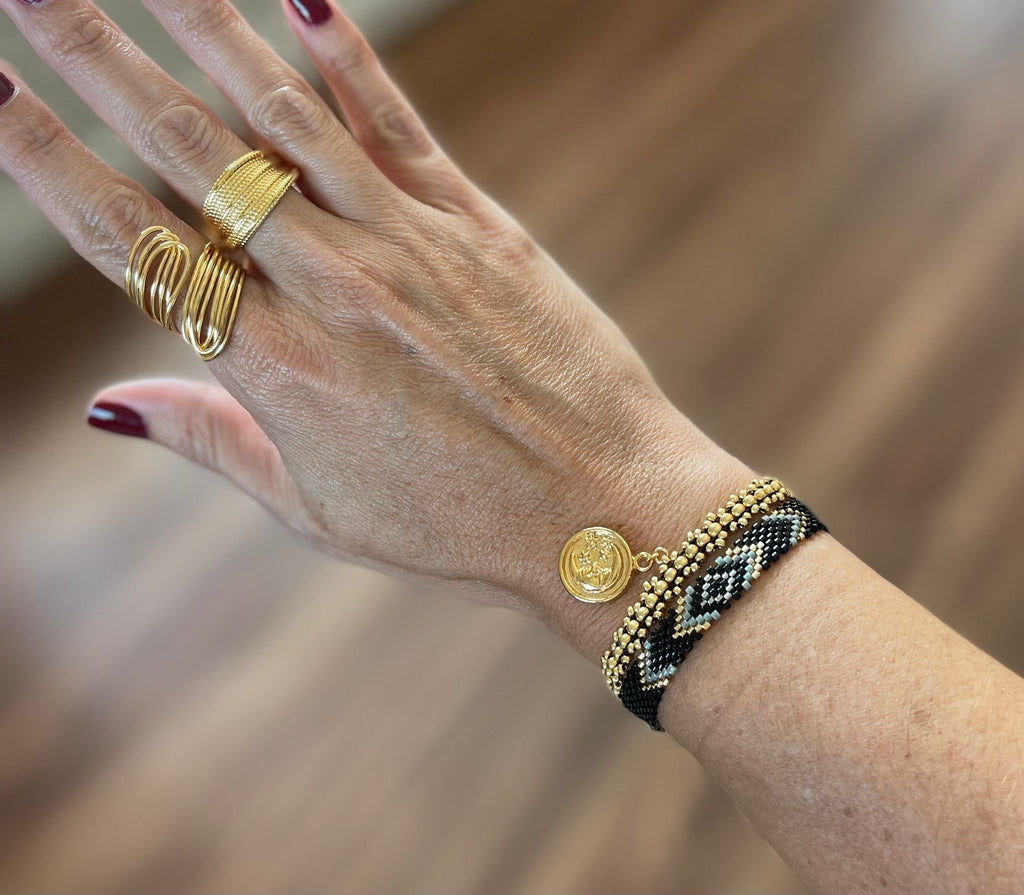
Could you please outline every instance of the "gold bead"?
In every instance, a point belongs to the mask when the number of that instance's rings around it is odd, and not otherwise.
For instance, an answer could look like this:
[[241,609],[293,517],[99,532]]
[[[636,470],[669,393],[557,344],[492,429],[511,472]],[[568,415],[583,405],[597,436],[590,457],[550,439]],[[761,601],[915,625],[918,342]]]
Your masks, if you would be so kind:
[[663,594],[667,588],[667,583],[663,580],[659,580],[654,585],[654,592],[658,595]]
[[644,605],[641,605],[636,608],[635,614],[637,619],[642,620],[647,616],[649,612],[648,608]]
[[717,537],[722,529],[722,525],[714,521],[708,528],[708,534],[712,537]]
[[664,579],[669,582],[673,581],[676,577],[678,571],[673,567],[669,567],[663,574]]
[[733,515],[729,512],[724,511],[720,513],[719,519],[723,525],[727,525],[733,521]]
[[685,555],[688,557],[693,557],[697,552],[698,547],[694,544],[689,544],[685,549]]
[[754,492],[754,496],[755,500],[760,501],[764,499],[766,495],[765,489],[763,487],[758,489]]
[[645,598],[645,602],[648,608],[652,608],[658,603],[658,598],[656,594],[650,593]]

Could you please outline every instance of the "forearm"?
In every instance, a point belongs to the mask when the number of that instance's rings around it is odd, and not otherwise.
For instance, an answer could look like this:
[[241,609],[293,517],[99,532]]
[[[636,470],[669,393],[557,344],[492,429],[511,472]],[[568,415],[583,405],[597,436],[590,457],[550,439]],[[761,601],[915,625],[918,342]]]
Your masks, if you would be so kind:
[[[964,640],[824,533],[796,548],[762,576],[734,612],[726,613],[688,657],[666,690],[659,717],[668,732],[700,760],[768,840],[812,888],[851,891],[1020,890],[1024,882],[1024,684],[1021,679]],[[633,510],[637,543],[675,546],[682,534],[755,474],[732,458],[711,447],[696,457],[680,454],[677,464],[652,481]],[[599,607],[578,604],[562,592],[553,569],[545,600],[555,625],[589,658],[598,660],[623,616],[625,599]]]

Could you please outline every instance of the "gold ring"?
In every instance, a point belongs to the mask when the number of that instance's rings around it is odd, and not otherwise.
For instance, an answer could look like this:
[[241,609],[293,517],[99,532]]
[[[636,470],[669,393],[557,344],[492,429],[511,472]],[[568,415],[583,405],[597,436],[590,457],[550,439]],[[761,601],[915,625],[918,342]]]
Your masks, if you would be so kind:
[[245,273],[241,267],[223,254],[212,244],[208,244],[195,263],[182,306],[181,319],[182,336],[195,350],[204,361],[210,361],[222,351],[229,341],[245,279]]
[[189,250],[174,233],[161,226],[153,226],[142,232],[130,251],[125,278],[125,290],[139,308],[153,320],[172,332],[176,331],[173,316],[173,310],[188,274],[191,258]]
[[203,214],[220,232],[226,248],[235,249],[242,247],[259,228],[297,180],[299,175],[298,169],[284,170],[275,166],[261,151],[253,151],[243,156],[228,166],[217,179],[204,201]]

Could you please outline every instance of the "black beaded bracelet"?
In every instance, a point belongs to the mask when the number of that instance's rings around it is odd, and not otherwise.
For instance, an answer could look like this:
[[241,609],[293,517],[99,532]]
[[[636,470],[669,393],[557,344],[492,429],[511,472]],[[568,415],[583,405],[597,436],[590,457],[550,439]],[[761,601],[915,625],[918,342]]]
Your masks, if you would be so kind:
[[736,539],[732,546],[681,594],[673,612],[652,629],[622,680],[620,699],[626,707],[656,730],[663,730],[658,720],[658,711],[665,688],[688,653],[715,619],[746,591],[760,574],[799,542],[826,528],[804,504],[794,498],[790,498],[752,525]]

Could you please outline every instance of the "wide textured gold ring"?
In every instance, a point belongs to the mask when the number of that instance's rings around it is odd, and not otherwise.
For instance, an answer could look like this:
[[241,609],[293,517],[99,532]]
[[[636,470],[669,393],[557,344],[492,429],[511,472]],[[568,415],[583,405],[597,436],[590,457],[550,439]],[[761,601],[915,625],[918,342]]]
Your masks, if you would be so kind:
[[220,252],[214,244],[208,244],[196,261],[182,305],[181,318],[182,336],[195,350],[204,361],[210,361],[222,351],[229,341],[236,315],[246,274],[240,266]]
[[125,278],[126,292],[142,311],[152,319],[172,332],[176,331],[173,311],[188,274],[192,256],[188,249],[174,233],[161,226],[152,226],[142,232],[130,251]]
[[253,151],[241,157],[226,168],[217,179],[204,201],[203,214],[220,232],[226,248],[235,249],[242,247],[256,232],[298,179],[299,171],[293,168],[286,170],[279,168],[260,151]]

